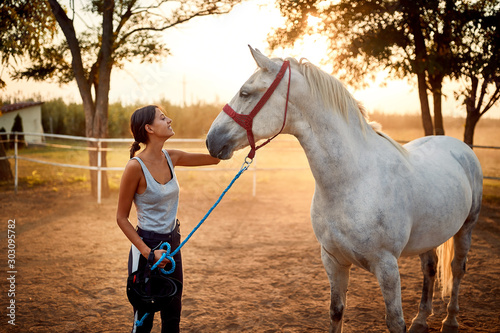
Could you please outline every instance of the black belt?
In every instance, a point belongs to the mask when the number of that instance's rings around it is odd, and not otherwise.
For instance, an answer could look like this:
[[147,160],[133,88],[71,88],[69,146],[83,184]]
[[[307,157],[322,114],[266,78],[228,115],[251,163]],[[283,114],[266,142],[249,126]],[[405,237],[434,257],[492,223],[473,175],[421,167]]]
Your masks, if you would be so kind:
[[169,233],[165,234],[161,233],[156,233],[158,232],[144,230],[138,227],[137,228],[137,232],[140,237],[152,240],[165,241],[171,243],[175,236],[179,236],[179,228],[180,224],[178,220],[176,220],[176,225],[173,231]]

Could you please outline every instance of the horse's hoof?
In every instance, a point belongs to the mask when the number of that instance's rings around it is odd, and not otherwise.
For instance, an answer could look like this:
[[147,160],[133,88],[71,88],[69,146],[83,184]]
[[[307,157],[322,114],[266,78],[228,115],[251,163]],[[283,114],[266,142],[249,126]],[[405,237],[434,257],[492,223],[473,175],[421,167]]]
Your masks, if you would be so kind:
[[454,325],[444,324],[443,325],[441,329],[441,332],[444,333],[458,333],[458,326]]
[[409,330],[409,333],[424,333],[428,332],[428,325],[426,324],[412,324]]

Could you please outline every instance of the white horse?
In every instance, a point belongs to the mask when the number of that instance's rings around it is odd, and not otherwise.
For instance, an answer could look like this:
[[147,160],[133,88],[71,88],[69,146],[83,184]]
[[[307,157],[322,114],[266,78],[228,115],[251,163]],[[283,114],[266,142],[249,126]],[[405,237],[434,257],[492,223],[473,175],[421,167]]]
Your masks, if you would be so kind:
[[[424,276],[422,296],[417,316],[413,319],[410,332],[425,332],[428,328],[426,320],[432,312],[432,299],[438,261],[451,275],[446,284],[451,293],[447,316],[443,322],[442,332],[457,332],[458,295],[460,282],[465,272],[466,257],[471,245],[471,232],[478,219],[482,196],[482,170],[474,152],[461,141],[446,136],[424,137],[402,146],[366,122],[364,109],[338,80],[307,62],[286,59],[290,66],[281,59],[270,59],[251,47],[251,52],[259,68],[248,80],[212,124],[207,137],[207,146],[211,155],[228,160],[235,150],[248,146],[250,141],[270,138],[281,130],[296,137],[306,153],[315,181],[315,190],[311,210],[311,215],[314,232],[321,246],[321,257],[331,285],[330,332],[341,332],[350,267],[354,264],[374,274],[378,280],[386,306],[386,323],[390,332],[406,332],[402,308],[400,277],[398,267],[398,257],[419,254]],[[253,115],[246,133],[231,117],[249,114],[276,76],[280,68],[287,73],[257,115]],[[451,242],[451,252],[436,251],[438,245]],[[288,105],[288,115],[281,111]]]

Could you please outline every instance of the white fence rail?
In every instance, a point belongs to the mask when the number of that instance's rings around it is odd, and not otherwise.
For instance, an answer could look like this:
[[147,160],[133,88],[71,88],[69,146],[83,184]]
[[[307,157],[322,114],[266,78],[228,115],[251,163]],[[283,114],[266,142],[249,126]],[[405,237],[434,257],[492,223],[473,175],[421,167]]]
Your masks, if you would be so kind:
[[[9,159],[14,159],[14,167],[15,173],[14,178],[15,194],[18,190],[18,161],[23,160],[38,163],[62,167],[84,169],[97,171],[97,202],[101,204],[101,180],[103,171],[119,171],[124,170],[124,167],[102,167],[102,156],[101,152],[114,150],[114,148],[106,148],[102,147],[102,143],[132,143],[134,139],[114,138],[88,138],[86,137],[50,134],[15,132],[6,133],[0,133],[3,136],[14,137],[13,141],[14,145],[14,155],[0,157],[0,160]],[[93,150],[97,152],[97,166],[91,166],[50,162],[31,158],[20,155],[18,147],[19,141],[19,136],[41,136],[45,138],[49,138],[70,140],[90,142],[95,142],[97,147],[77,147],[68,145],[56,144],[44,144],[44,145],[58,148],[77,149],[91,151]],[[252,192],[254,197],[256,193],[256,175],[258,170],[264,171],[267,170],[305,170],[308,168],[293,168],[289,167],[271,168],[259,168],[258,168],[255,162],[251,169],[253,172],[253,187]],[[169,142],[176,143],[203,143],[204,139],[169,139]],[[196,171],[212,171],[216,170],[220,171],[239,170],[235,168],[201,168]],[[492,146],[474,145],[473,148],[484,149],[489,149],[500,150],[500,147]],[[500,177],[484,176],[484,179],[500,180]],[[175,171],[182,171],[191,170],[193,169],[178,167]],[[3,142],[0,139],[0,144]]]
[[[122,171],[125,167],[106,167],[102,166],[102,156],[101,152],[114,150],[114,148],[106,148],[102,147],[102,143],[133,143],[133,139],[115,138],[90,138],[77,136],[73,136],[53,134],[48,134],[21,132],[8,132],[6,133],[0,133],[0,135],[5,136],[14,137],[14,139],[5,140],[8,142],[13,142],[14,146],[14,155],[9,155],[4,157],[0,157],[0,160],[10,159],[14,159],[14,185],[16,195],[18,190],[19,169],[18,164],[19,160],[23,160],[31,162],[55,166],[97,171],[97,203],[101,204],[102,192],[102,171]],[[77,150],[97,151],[97,165],[93,166],[50,162],[31,158],[20,155],[18,147],[20,141],[19,136],[41,136],[47,138],[92,142],[96,142],[96,147],[82,147],[50,143],[38,144],[34,144],[37,146],[48,146],[58,148]],[[173,138],[168,141],[174,143],[203,143],[204,139],[175,139]],[[200,171],[237,171],[240,169],[234,168],[217,168],[204,167],[195,170]],[[249,169],[253,171],[253,186],[252,191],[254,197],[256,194],[256,180],[257,164],[254,162],[252,167]],[[177,167],[175,172],[193,170],[193,168],[189,168]],[[259,170],[278,170],[271,168],[262,168]],[[0,140],[0,145],[4,141]]]

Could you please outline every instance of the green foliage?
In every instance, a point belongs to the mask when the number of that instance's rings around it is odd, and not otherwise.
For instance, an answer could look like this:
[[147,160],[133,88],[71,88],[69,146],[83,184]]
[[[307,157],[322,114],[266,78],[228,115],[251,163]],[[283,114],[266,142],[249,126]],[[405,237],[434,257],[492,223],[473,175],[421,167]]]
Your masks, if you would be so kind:
[[[444,134],[441,110],[442,88],[445,78],[455,79],[466,85],[456,96],[464,96],[467,113],[464,141],[471,144],[475,126],[480,117],[500,99],[500,5],[498,0],[459,1],[447,0],[344,0],[336,1],[298,0],[294,1],[277,1],[277,5],[286,20],[284,26],[277,29],[267,37],[272,49],[281,46],[291,46],[304,36],[318,33],[329,38],[329,50],[326,56],[335,73],[341,80],[354,87],[367,87],[367,79],[373,79],[376,72],[385,70],[394,78],[400,79],[417,77],[419,96],[425,135]],[[322,22],[314,27],[307,24],[309,14],[319,18]],[[428,96],[429,91],[433,96],[434,126],[431,119]]]
[[[14,68],[13,76],[18,79],[23,78],[39,80],[52,79],[64,84],[76,79],[85,112],[85,135],[102,138],[109,136],[108,126],[110,78],[113,67],[120,67],[133,59],[150,62],[158,61],[169,53],[162,32],[168,29],[198,17],[228,13],[240,0],[187,0],[179,1],[163,0],[149,1],[127,0],[96,0],[78,3],[78,18],[84,15],[93,19],[84,21],[84,25],[75,25],[75,1],[69,1],[70,11],[65,8],[62,1],[54,0],[4,0],[0,5],[0,29],[1,44],[0,49],[2,62],[8,61],[9,57],[27,56],[29,61],[25,62],[23,68]],[[65,125],[57,131],[80,131],[79,112],[71,112],[73,123],[63,117]],[[23,43],[40,42],[35,48],[30,44],[32,52],[23,53],[26,45],[22,44],[5,47],[3,43],[8,40],[16,41],[21,35]],[[117,113],[116,125],[110,126],[112,131],[123,133],[123,109]],[[103,194],[107,196],[107,177],[105,173],[102,178]],[[97,193],[97,177],[92,173],[92,192]],[[56,21],[64,38],[54,38],[55,29]],[[89,164],[94,166],[97,162],[96,154],[89,154]],[[11,13],[14,7],[14,13],[25,13],[20,19]],[[45,22],[53,33],[49,34],[45,28]],[[78,111],[78,106],[68,106],[74,111]],[[40,29],[29,29],[38,25],[42,25]],[[0,78],[0,88],[6,84]]]
[[175,132],[175,137],[182,138],[198,138],[206,136],[211,124],[223,108],[221,105],[199,103],[183,107],[177,105],[173,105],[169,102],[164,100],[159,103],[164,109],[168,117],[173,120],[172,125]]
[[468,112],[471,111],[470,105],[477,108],[472,111],[481,115],[490,109],[500,98],[500,2],[491,0],[483,0],[470,5],[464,10],[463,15],[468,18],[458,28],[462,38],[452,45],[452,49],[460,66],[460,70],[453,72],[454,78],[467,80],[466,88],[461,91],[457,92],[456,97],[464,97],[464,102],[468,107]]
[[[13,68],[12,60],[16,62],[26,57],[30,57],[34,58],[39,57],[44,45],[55,36],[56,28],[56,24],[47,1],[39,0],[2,0],[0,4],[0,65]],[[5,87],[5,82],[0,79],[0,88]]]
[[[104,79],[98,76],[99,69],[103,64],[111,62],[113,66],[121,68],[128,62],[136,59],[142,62],[158,62],[170,54],[161,32],[197,17],[228,13],[240,0],[197,0],[175,1],[173,5],[171,0],[143,1],[132,0],[112,1],[96,0],[80,2],[80,5],[70,0],[68,9],[65,1],[27,0],[5,0],[0,3],[0,51],[2,64],[7,64],[11,58],[29,57],[30,63],[23,68],[19,66],[10,66],[12,77],[18,79],[52,80],[61,83],[69,83],[78,76],[84,75],[90,85],[98,86],[98,81]],[[112,29],[104,30],[103,19],[107,14],[111,7]],[[65,38],[55,38],[58,24]],[[78,26],[73,23],[78,19],[85,20],[84,25]],[[0,88],[5,84],[0,79]]]
[[[167,114],[173,121],[173,128],[176,133],[175,137],[182,138],[195,138],[204,137],[208,131],[212,122],[221,110],[221,106],[213,104],[199,103],[183,107],[181,106],[172,104],[166,100],[161,100],[157,104],[164,108]],[[42,106],[42,124],[45,132],[48,133],[81,136],[85,136],[85,122],[83,105],[74,103],[67,104],[60,98],[45,102]],[[112,138],[127,138],[131,137],[129,120],[134,110],[143,105],[124,105],[119,102],[109,104],[108,125],[108,135]]]
[[[286,20],[285,25],[272,32],[268,38],[271,47],[291,46],[305,35],[316,33],[329,36],[329,52],[326,56],[340,79],[354,86],[365,86],[364,79],[371,76],[374,71],[386,69],[396,78],[408,77],[422,70],[426,71],[428,76],[441,78],[447,76],[460,77],[474,59],[482,59],[476,63],[487,63],[498,64],[498,61],[489,61],[491,56],[498,57],[498,24],[500,18],[498,1],[482,0],[471,2],[443,0],[399,0],[395,1],[363,0],[322,1],[318,0],[300,0],[296,1],[277,1],[277,5]],[[308,14],[322,19],[318,27],[312,27],[307,24]]]
[[82,104],[71,103],[68,105],[60,98],[45,102],[42,106],[42,124],[45,133],[62,134],[66,135],[85,136],[85,118]]
[[124,138],[131,137],[130,130],[130,123],[129,125],[130,118],[133,112],[136,108],[133,106],[124,106],[120,103],[114,103],[109,105],[108,124],[108,131],[109,137],[116,138]]

